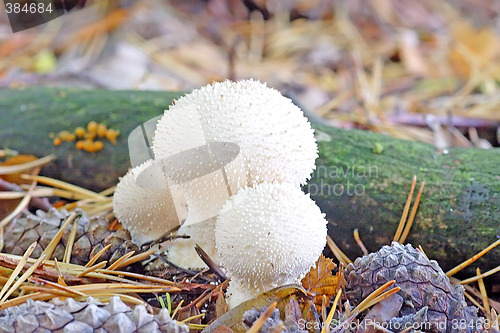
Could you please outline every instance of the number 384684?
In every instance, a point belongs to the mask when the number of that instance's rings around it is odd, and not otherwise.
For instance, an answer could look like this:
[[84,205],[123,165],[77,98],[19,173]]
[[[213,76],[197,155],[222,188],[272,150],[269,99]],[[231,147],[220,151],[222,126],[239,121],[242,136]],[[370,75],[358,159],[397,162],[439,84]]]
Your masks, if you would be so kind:
[[13,3],[7,2],[5,4],[7,15],[12,13],[17,14],[24,13],[28,14],[29,13],[33,14],[38,13],[42,14],[46,12],[51,13],[53,11],[51,2],[47,4],[42,3],[38,3],[34,2],[21,4],[22,3]]

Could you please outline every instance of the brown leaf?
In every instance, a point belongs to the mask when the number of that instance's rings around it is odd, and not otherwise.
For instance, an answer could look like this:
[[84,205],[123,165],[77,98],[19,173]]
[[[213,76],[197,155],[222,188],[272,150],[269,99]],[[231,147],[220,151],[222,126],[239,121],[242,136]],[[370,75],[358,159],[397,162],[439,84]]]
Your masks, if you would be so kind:
[[454,42],[449,54],[449,59],[452,67],[458,75],[466,77],[470,76],[472,69],[472,64],[482,70],[486,70],[493,78],[498,78],[499,70],[496,63],[500,57],[500,37],[490,28],[475,29],[467,20],[456,24],[452,29],[452,35]]
[[216,314],[216,318],[218,318],[227,312],[228,312],[228,306],[225,300],[225,298],[223,292],[221,291],[218,296],[216,302],[216,308],[215,310]]
[[327,258],[322,255],[317,261],[315,267],[306,275],[302,281],[303,287],[315,296],[314,303],[319,307],[321,307],[323,296],[324,294],[329,299],[336,294],[339,286],[339,277],[337,273],[334,277],[332,270],[337,267],[331,258]]
[[[0,163],[0,166],[9,166],[22,164],[34,161],[38,159],[36,156],[30,155],[17,155],[10,158]],[[11,174],[0,175],[0,178],[8,182],[16,184],[30,184],[32,180],[26,180],[21,178],[20,175],[22,173],[13,173]],[[30,173],[30,171],[25,171],[26,174]]]

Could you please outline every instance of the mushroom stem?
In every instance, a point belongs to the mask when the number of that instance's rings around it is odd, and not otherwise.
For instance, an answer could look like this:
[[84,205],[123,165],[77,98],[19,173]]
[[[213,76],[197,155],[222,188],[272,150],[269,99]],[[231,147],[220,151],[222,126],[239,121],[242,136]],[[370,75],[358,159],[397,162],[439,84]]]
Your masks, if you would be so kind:
[[199,244],[213,260],[218,264],[218,258],[215,247],[215,220],[221,209],[230,196],[244,186],[246,178],[239,175],[243,172],[243,158],[239,154],[235,159],[225,166],[201,177],[192,180],[185,184],[179,185],[184,187],[184,192],[188,207],[188,213],[185,221],[176,234],[189,235],[190,239],[177,239],[172,242],[167,255],[170,261],[179,266],[191,269],[201,269],[206,268],[205,264],[199,257],[195,250],[195,245]]

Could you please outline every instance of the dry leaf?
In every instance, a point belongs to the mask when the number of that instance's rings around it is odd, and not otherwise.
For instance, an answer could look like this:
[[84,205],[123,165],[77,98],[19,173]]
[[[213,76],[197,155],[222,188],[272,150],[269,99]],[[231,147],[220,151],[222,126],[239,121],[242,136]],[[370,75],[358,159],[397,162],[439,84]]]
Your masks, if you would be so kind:
[[318,308],[321,308],[322,300],[324,294],[329,299],[336,294],[339,286],[339,277],[337,273],[334,277],[332,270],[337,267],[331,258],[327,258],[322,255],[317,261],[315,267],[306,275],[302,281],[302,286],[315,296],[314,302]]
[[[469,77],[473,66],[477,67],[481,70],[486,70],[492,77],[497,78],[499,72],[498,67],[494,65],[500,57],[500,37],[490,28],[475,29],[470,23],[463,21],[453,27],[451,36],[455,39],[455,43],[450,50],[449,56],[449,60],[456,73],[464,77]],[[493,68],[489,67],[493,64]]]
[[[38,159],[36,156],[30,155],[17,155],[10,158],[0,164],[0,166],[9,166],[22,164],[34,161]],[[26,180],[21,178],[20,175],[22,173],[11,173],[13,174],[0,175],[0,178],[8,182],[16,184],[30,184],[32,180]],[[22,172],[27,174],[31,172],[29,171]]]
[[[221,326],[228,326],[235,332],[245,332],[246,330],[242,322],[243,313],[253,308],[258,309],[269,306],[272,302],[277,302],[277,307],[280,311],[280,313],[284,313],[286,306],[292,298],[299,299],[304,299],[306,296],[306,292],[300,285],[285,285],[271,290],[241,304],[219,317],[203,330],[204,333],[212,333]],[[307,302],[299,302],[299,304],[307,304]]]

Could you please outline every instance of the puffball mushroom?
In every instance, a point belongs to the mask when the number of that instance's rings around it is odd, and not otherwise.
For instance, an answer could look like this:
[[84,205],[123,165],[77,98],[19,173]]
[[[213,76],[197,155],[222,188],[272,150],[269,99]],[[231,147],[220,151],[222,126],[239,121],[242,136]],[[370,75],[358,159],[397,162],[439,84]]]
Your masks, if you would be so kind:
[[157,161],[178,152],[212,142],[230,142],[238,145],[245,160],[249,186],[265,181],[272,182],[286,182],[301,186],[307,181],[315,168],[315,160],[319,156],[313,129],[301,110],[278,91],[261,82],[250,79],[237,82],[227,81],[214,83],[196,90],[178,99],[164,114],[157,124],[152,147]]
[[[212,181],[192,182],[187,186],[185,195],[188,205],[188,214],[186,225],[203,221],[200,217],[207,218],[216,216],[208,214],[204,207],[212,207],[211,211],[219,212],[228,197],[208,194],[211,182],[217,186],[230,186],[232,194],[236,194],[241,188],[258,184],[264,181],[271,182],[286,182],[298,186],[305,183],[314,169],[318,151],[313,129],[301,110],[287,98],[265,84],[251,79],[237,82],[226,81],[213,83],[192,92],[177,100],[164,114],[157,125],[152,145],[156,160],[166,159],[174,154],[215,142],[225,142],[237,144],[240,149],[236,171],[229,180],[229,184],[224,184],[219,174],[214,173]],[[186,240],[175,240],[181,242]]]
[[133,242],[139,245],[154,240],[180,224],[180,221],[176,212],[174,201],[166,181],[160,186],[153,188],[146,188],[139,186],[136,182],[137,177],[154,162],[150,160],[140,165],[130,169],[126,175],[122,177],[117,185],[113,198],[113,210],[115,215],[122,224],[130,233]]
[[244,301],[278,286],[299,282],[315,263],[323,251],[326,241],[327,232],[325,216],[313,200],[298,187],[292,184],[263,182],[253,188],[247,187],[227,201],[217,219],[215,230],[216,247],[222,264],[231,280],[229,290],[232,294],[229,299],[229,306],[233,307]]

